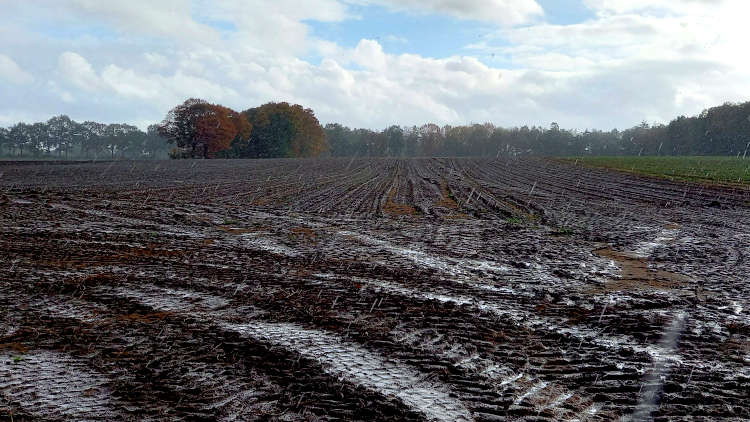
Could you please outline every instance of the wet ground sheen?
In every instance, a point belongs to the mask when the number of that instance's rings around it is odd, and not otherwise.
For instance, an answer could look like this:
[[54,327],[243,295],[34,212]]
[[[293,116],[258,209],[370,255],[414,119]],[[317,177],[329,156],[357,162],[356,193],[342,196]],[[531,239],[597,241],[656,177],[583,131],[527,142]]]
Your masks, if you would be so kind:
[[327,160],[256,160],[70,163],[66,164],[0,162],[0,420],[281,420],[544,421],[573,420],[749,420],[750,378],[750,191],[740,187],[714,187],[658,180],[540,159],[331,159]]

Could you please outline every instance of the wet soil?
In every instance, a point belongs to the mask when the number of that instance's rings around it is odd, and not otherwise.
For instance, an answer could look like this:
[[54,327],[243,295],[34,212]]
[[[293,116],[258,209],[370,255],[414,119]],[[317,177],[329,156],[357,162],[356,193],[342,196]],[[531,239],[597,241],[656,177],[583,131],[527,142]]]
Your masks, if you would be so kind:
[[440,159],[333,159],[69,163],[0,162],[0,420],[469,420],[486,421],[519,420],[747,420],[750,378],[750,260],[750,191],[739,187],[713,187],[649,179],[544,160]]
[[620,270],[618,276],[607,279],[601,287],[600,292],[616,292],[629,291],[637,289],[652,289],[666,291],[683,291],[685,287],[696,286],[696,282],[687,276],[667,271],[651,268],[647,258],[638,256],[636,254],[619,252],[607,247],[592,251],[598,256],[610,260],[615,263]]

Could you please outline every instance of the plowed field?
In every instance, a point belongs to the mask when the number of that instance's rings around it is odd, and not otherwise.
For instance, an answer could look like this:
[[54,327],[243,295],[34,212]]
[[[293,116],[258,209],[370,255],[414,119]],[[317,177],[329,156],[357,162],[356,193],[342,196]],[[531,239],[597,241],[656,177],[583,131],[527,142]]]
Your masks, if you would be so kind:
[[746,187],[715,187],[658,180],[539,159],[342,159],[64,163],[0,163],[0,420],[357,420],[468,421],[649,420],[749,420],[750,416],[750,193]]

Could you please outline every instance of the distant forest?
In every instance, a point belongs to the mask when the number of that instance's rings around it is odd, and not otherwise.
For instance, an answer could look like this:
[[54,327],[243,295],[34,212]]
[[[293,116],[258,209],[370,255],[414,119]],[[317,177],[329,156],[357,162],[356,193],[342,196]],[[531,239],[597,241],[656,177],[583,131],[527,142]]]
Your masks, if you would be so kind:
[[34,124],[19,123],[8,128],[0,128],[0,156],[5,158],[64,159],[126,159],[211,158],[333,157],[494,156],[540,155],[545,156],[620,155],[705,155],[746,156],[750,147],[750,103],[729,103],[708,109],[693,117],[680,116],[665,125],[644,123],[626,130],[566,130],[553,123],[548,127],[527,126],[510,128],[497,127],[489,123],[464,126],[439,126],[435,124],[407,127],[391,126],[381,131],[349,128],[336,123],[321,126],[311,109],[285,103],[270,103],[240,112],[198,99],[190,99],[171,110],[161,123],[149,126],[146,132],[128,124],[105,124],[88,121],[79,124],[64,115]]
[[19,123],[7,128],[0,128],[0,156],[6,158],[61,159],[122,159],[167,158],[170,147],[157,132],[157,125],[150,125],[145,133],[135,126],[124,124],[106,124],[89,121],[81,123],[75,122],[65,115],[52,117],[49,121],[30,124]]

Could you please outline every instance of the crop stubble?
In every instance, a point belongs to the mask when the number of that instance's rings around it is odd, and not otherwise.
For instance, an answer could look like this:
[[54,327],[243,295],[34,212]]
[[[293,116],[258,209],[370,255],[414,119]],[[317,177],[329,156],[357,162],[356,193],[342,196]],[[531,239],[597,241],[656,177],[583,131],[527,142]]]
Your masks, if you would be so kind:
[[654,417],[664,420],[749,418],[747,385],[750,381],[748,246],[750,239],[749,192],[738,187],[713,187],[654,180],[538,159],[334,159],[316,160],[203,161],[0,164],[1,269],[0,280],[0,419],[98,420],[604,420]]

